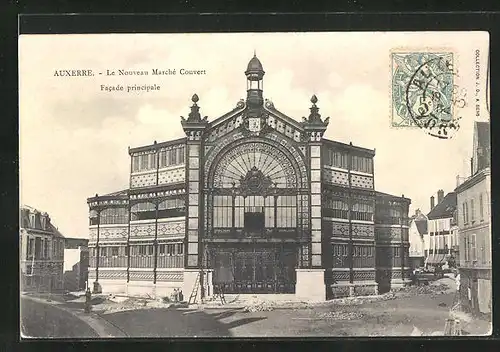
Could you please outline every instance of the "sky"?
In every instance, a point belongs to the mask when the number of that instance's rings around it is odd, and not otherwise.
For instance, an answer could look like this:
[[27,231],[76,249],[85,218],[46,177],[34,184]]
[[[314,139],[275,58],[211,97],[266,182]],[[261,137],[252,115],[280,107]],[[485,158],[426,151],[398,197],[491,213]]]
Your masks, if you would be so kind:
[[[211,121],[233,109],[238,101],[246,96],[246,67],[255,51],[264,68],[264,98],[271,99],[278,110],[299,121],[309,113],[311,95],[316,94],[322,118],[331,117],[324,137],[376,150],[375,163],[375,190],[408,197],[412,200],[411,212],[419,208],[425,213],[429,211],[429,198],[442,188],[447,193],[455,189],[457,176],[469,176],[474,120],[489,120],[485,84],[489,37],[485,32],[355,33],[337,33],[154,34],[46,35],[21,35],[19,41],[20,105],[20,202],[49,213],[53,222],[66,237],[88,237],[88,197],[128,188],[130,165],[128,148],[184,137],[179,116],[188,116],[192,94],[197,93],[202,114]],[[457,113],[462,115],[460,131],[451,139],[443,140],[428,135],[420,129],[391,127],[391,51],[453,51],[456,71],[455,84],[467,93],[467,105]],[[154,70],[176,69],[177,74],[168,76],[106,76],[107,70]],[[109,92],[101,90],[101,85],[113,85],[158,84],[161,90],[148,92]],[[53,72],[67,69],[93,69],[95,77],[57,77]],[[476,117],[475,97],[476,83],[476,50],[478,50],[479,84],[480,116]],[[179,69],[206,70],[206,75],[184,76],[179,74]]]

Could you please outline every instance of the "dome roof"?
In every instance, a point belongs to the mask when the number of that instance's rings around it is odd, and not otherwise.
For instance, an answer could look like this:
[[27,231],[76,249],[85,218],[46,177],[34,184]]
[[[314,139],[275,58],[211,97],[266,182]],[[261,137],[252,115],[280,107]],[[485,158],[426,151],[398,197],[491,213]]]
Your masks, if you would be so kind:
[[259,59],[254,55],[254,56],[249,62],[247,68],[247,72],[249,71],[253,72],[258,71],[263,71],[263,67]]
[[253,58],[249,61],[246,72],[245,73],[250,80],[261,80],[263,77],[265,73],[263,69],[263,67],[260,61],[256,56],[254,52],[254,54]]

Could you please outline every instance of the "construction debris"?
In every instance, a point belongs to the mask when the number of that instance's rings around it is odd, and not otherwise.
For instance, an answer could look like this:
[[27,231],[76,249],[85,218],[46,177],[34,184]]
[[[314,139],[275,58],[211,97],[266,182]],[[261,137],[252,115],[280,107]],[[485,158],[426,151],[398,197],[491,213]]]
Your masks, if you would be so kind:
[[339,311],[331,311],[333,312],[319,313],[318,316],[322,319],[344,320],[347,320],[360,319],[364,317],[364,314],[360,312],[356,312],[352,311],[351,312]]
[[246,306],[243,308],[243,312],[253,312],[270,311],[274,310],[275,303],[270,301],[262,301],[256,300],[254,301],[248,302]]
[[409,286],[405,286],[397,290],[396,292],[401,293],[410,294],[410,295],[433,294],[444,294],[448,292],[449,288],[449,286],[445,284],[441,283],[437,283],[437,284],[421,286],[414,286],[416,285]]

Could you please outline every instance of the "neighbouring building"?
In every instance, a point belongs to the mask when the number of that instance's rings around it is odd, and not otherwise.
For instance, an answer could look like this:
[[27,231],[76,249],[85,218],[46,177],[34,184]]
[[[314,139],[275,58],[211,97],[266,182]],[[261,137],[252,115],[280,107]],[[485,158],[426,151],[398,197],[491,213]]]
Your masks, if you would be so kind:
[[422,213],[420,209],[417,209],[414,215],[410,218],[409,235],[409,248],[410,266],[412,269],[422,267],[424,263],[426,255],[425,250],[425,243],[424,239],[428,234],[428,219],[426,215]]
[[437,193],[438,197],[438,202],[434,207],[434,197],[431,197],[431,211],[427,214],[428,222],[429,245],[428,249],[428,253],[425,260],[426,267],[433,266],[440,266],[444,269],[450,268],[449,267],[452,250],[457,242],[457,234],[452,232],[454,215],[457,208],[457,196],[456,192],[451,192],[444,196],[444,191],[440,189]]
[[287,293],[313,300],[323,300],[327,297],[374,293],[405,282],[408,275],[408,211],[411,199],[378,192],[374,189],[374,150],[322,138],[330,122],[319,114],[316,95],[311,98],[310,114],[300,122],[280,112],[270,100],[264,100],[263,93],[264,70],[258,58],[254,56],[246,69],[247,97],[239,101],[231,111],[210,121],[201,115],[198,95],[193,95],[190,114],[181,120],[186,137],[129,149],[130,161],[130,183],[128,189],[104,195],[97,195],[88,199],[90,215],[90,258],[89,279],[97,291],[137,294],[167,295],[175,288],[182,288],[185,298],[189,296],[196,282],[200,282],[205,294],[210,295],[216,285],[227,293]]
[[40,211],[29,206],[22,206],[20,210],[20,286],[21,291],[56,292],[62,290],[63,286],[63,278],[64,244],[65,238],[52,223],[48,214]]
[[88,239],[80,238],[65,238],[64,261],[64,289],[71,292],[84,290],[87,286],[88,272],[89,258]]
[[471,175],[456,188],[458,208],[458,223],[460,254],[461,303],[464,308],[475,313],[491,313],[492,297],[492,251],[491,242],[492,238],[491,217],[491,180],[490,165],[491,161],[490,136],[490,129],[489,122],[475,122],[473,141],[473,155],[471,163]]

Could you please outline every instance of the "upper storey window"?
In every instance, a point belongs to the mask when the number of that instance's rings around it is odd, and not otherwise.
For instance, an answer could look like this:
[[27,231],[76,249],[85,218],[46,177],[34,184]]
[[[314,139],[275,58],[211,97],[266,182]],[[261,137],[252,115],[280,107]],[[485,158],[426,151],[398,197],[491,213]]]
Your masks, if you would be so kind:
[[157,162],[160,168],[183,164],[185,163],[185,145],[178,145],[161,149],[160,149],[158,153],[154,152],[150,152],[146,154],[132,155],[132,172],[138,172],[142,171],[153,170],[158,167]]
[[127,208],[122,208],[114,207],[112,208],[108,208],[103,210],[99,213],[94,210],[91,211],[89,215],[90,221],[90,225],[105,224],[123,224],[128,223],[128,212]]
[[132,156],[132,172],[144,171],[154,169],[156,169],[156,160],[157,156],[156,153],[151,153],[147,154],[137,155]]
[[185,163],[185,145],[181,145],[168,149],[164,149],[160,151],[159,160],[159,167],[161,168]]
[[348,157],[347,153],[331,150],[326,150],[325,161],[326,165],[341,168],[347,169],[348,167]]
[[[345,152],[338,151],[332,150],[326,150],[324,157],[324,161],[326,165],[339,168],[348,169],[349,167],[349,155]],[[351,170],[356,171],[367,173],[373,173],[373,159],[365,157],[353,155],[351,157]]]
[[373,160],[370,158],[363,157],[357,156],[352,156],[352,170],[371,174],[373,171]]

